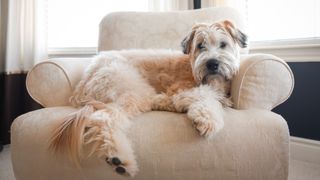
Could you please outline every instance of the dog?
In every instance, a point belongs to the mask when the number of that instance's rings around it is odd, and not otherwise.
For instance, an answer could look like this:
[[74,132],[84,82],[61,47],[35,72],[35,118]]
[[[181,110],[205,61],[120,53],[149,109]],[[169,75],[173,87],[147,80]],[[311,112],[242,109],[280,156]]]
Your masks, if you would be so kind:
[[184,52],[168,50],[128,50],[104,52],[97,56],[87,69],[81,80],[77,85],[70,100],[73,106],[79,108],[79,110],[67,116],[55,130],[50,141],[50,149],[55,152],[66,152],[78,166],[81,159],[94,155],[100,158],[104,158],[118,174],[133,176],[138,172],[138,166],[130,142],[125,133],[130,126],[132,119],[142,113],[154,110],[158,110],[185,113],[201,136],[208,138],[212,137],[222,129],[224,125],[223,117],[224,109],[230,106],[230,82],[239,69],[239,49],[247,46],[247,36],[238,29],[230,22],[226,20],[210,24],[202,23],[194,25],[181,44]]

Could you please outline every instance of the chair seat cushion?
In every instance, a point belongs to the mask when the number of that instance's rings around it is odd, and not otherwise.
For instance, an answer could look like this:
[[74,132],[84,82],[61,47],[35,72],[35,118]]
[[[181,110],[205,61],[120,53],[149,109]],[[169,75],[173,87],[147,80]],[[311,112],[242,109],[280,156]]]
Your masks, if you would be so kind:
[[[191,121],[183,114],[159,111],[146,113],[134,119],[128,134],[133,144],[140,170],[133,179],[182,179],[186,180],[205,179],[287,179],[288,171],[289,134],[286,122],[281,116],[266,110],[240,110],[228,109],[225,115],[225,128],[213,138],[208,140],[201,137],[193,127]],[[82,169],[78,169],[63,155],[55,155],[47,150],[50,134],[66,115],[77,110],[74,108],[66,106],[60,107],[46,108],[24,114],[15,120],[11,128],[12,137],[11,141],[13,168],[17,180],[46,179],[59,179],[63,180],[82,179],[123,179],[123,177],[116,174],[104,160],[93,158],[87,159],[82,162]]]

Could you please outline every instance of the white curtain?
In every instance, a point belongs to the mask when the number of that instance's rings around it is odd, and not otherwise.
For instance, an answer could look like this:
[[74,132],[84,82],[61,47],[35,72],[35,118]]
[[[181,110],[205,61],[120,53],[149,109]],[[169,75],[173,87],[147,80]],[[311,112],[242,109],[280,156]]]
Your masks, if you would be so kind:
[[28,71],[38,62],[47,58],[47,45],[46,4],[46,0],[1,0],[1,43],[1,59],[2,69],[6,74],[19,73]]
[[193,0],[149,0],[149,9],[152,11],[164,11],[181,10],[188,10],[193,9]]

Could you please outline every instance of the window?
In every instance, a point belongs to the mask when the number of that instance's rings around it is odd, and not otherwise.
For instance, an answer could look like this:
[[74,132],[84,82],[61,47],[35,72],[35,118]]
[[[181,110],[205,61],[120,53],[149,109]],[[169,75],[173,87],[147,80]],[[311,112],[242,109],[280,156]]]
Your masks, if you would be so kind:
[[[73,55],[81,53],[84,54],[95,54],[98,38],[98,27],[101,20],[106,14],[117,11],[150,11],[148,10],[192,9],[190,5],[192,1],[172,0],[116,0],[118,1],[105,0],[42,0],[48,2],[48,44],[49,54]],[[248,32],[251,49],[259,49],[271,46],[276,47],[289,44],[297,46],[303,45],[304,47],[312,45],[320,45],[320,0],[223,0],[201,0],[202,7],[225,5],[233,7],[243,13],[248,25]]]
[[247,17],[249,30],[250,40],[254,42],[255,41],[285,40],[294,39],[315,39],[320,37],[320,1],[318,0],[250,0],[246,0],[247,4]]
[[314,61],[319,61],[320,53],[320,0],[243,0],[247,2],[246,12],[249,31],[248,31],[250,43],[250,53],[266,53],[275,55],[289,62]]
[[108,13],[116,11],[148,11],[148,0],[119,0],[115,1],[107,0],[48,0],[48,46],[49,50],[53,48],[68,48],[91,47],[96,47],[98,43],[98,31],[99,23],[104,16]]

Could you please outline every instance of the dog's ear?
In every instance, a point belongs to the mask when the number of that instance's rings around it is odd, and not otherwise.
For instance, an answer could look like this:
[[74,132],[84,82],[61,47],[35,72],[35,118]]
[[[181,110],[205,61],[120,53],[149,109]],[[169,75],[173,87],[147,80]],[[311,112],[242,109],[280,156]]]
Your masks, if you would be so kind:
[[196,31],[201,27],[203,27],[208,26],[204,23],[198,23],[193,26],[191,30],[186,37],[182,40],[181,44],[182,48],[184,54],[189,54],[191,50],[191,45],[195,35]]
[[185,54],[189,54],[190,53],[192,40],[193,40],[196,29],[197,28],[192,28],[192,29],[188,34],[182,41],[181,44],[183,53]]
[[246,35],[234,26],[233,23],[227,20],[223,21],[222,23],[224,27],[235,41],[236,42],[238,43],[240,47],[244,48],[247,47],[247,35]]

